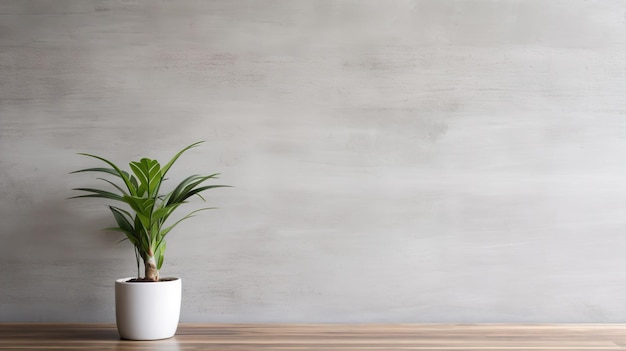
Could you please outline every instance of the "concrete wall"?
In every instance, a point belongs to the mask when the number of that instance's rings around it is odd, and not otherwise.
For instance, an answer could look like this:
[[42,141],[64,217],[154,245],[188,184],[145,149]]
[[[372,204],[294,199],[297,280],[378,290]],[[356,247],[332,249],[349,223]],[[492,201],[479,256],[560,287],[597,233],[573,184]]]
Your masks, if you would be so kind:
[[71,170],[99,165],[75,153],[94,152],[121,163],[146,155],[164,160],[191,141],[206,140],[205,145],[185,155],[170,177],[178,179],[188,173],[221,172],[223,182],[237,187],[213,191],[207,202],[221,209],[205,213],[180,226],[170,239],[163,274],[184,278],[183,322],[626,322],[626,3],[622,1],[433,1],[290,1],[105,1],[7,1],[0,4],[0,321],[113,321],[113,279],[136,274],[132,248],[116,242],[120,236],[99,230],[113,224],[102,200],[67,200],[73,187],[97,184],[89,175],[67,175]]

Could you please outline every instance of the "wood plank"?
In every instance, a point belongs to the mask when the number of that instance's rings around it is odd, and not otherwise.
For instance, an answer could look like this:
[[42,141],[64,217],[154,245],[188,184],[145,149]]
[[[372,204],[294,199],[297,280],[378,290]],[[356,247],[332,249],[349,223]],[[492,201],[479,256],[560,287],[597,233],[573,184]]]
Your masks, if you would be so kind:
[[138,351],[143,350],[224,350],[228,351],[275,350],[299,350],[310,351],[333,350],[343,351],[444,350],[503,350],[529,351],[534,350],[576,351],[581,350],[626,350],[626,324],[557,324],[551,325],[449,324],[339,325],[304,324],[293,325],[275,324],[181,324],[175,338],[158,341],[134,341],[120,340],[114,325],[107,324],[25,324],[0,323],[0,350],[96,350]]

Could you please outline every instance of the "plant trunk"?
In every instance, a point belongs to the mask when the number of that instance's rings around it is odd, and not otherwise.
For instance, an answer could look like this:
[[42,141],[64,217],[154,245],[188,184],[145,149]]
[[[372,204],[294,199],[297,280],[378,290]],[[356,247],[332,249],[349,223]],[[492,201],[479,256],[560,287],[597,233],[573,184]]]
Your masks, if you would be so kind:
[[145,280],[151,281],[155,281],[155,282],[159,280],[159,273],[157,268],[156,261],[154,256],[149,256],[145,261]]

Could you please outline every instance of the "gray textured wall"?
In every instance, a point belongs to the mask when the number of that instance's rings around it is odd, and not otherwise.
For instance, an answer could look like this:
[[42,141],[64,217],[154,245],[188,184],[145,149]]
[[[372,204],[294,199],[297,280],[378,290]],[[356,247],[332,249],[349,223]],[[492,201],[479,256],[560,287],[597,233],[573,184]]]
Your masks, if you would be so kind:
[[185,222],[171,238],[163,274],[184,277],[183,322],[625,322],[626,318],[626,5],[625,1],[338,1],[0,1],[0,321],[114,321],[112,280],[136,273],[131,247],[115,244],[119,236],[98,230],[112,223],[102,201],[66,200],[73,187],[94,184],[88,175],[68,175],[69,171],[97,164],[75,154],[92,151],[120,162],[146,155],[162,159],[195,140],[208,140],[204,146],[185,155],[171,178],[191,172],[222,172],[222,181],[237,187],[212,192],[208,203],[222,208]]

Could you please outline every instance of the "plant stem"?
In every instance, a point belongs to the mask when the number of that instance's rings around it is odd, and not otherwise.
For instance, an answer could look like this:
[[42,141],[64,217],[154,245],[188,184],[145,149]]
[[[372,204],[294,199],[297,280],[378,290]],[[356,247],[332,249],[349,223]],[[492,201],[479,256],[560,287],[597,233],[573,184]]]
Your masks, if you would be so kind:
[[154,256],[148,256],[146,260],[144,260],[145,266],[145,279],[151,281],[158,281],[159,279],[159,273],[157,268],[156,261]]

